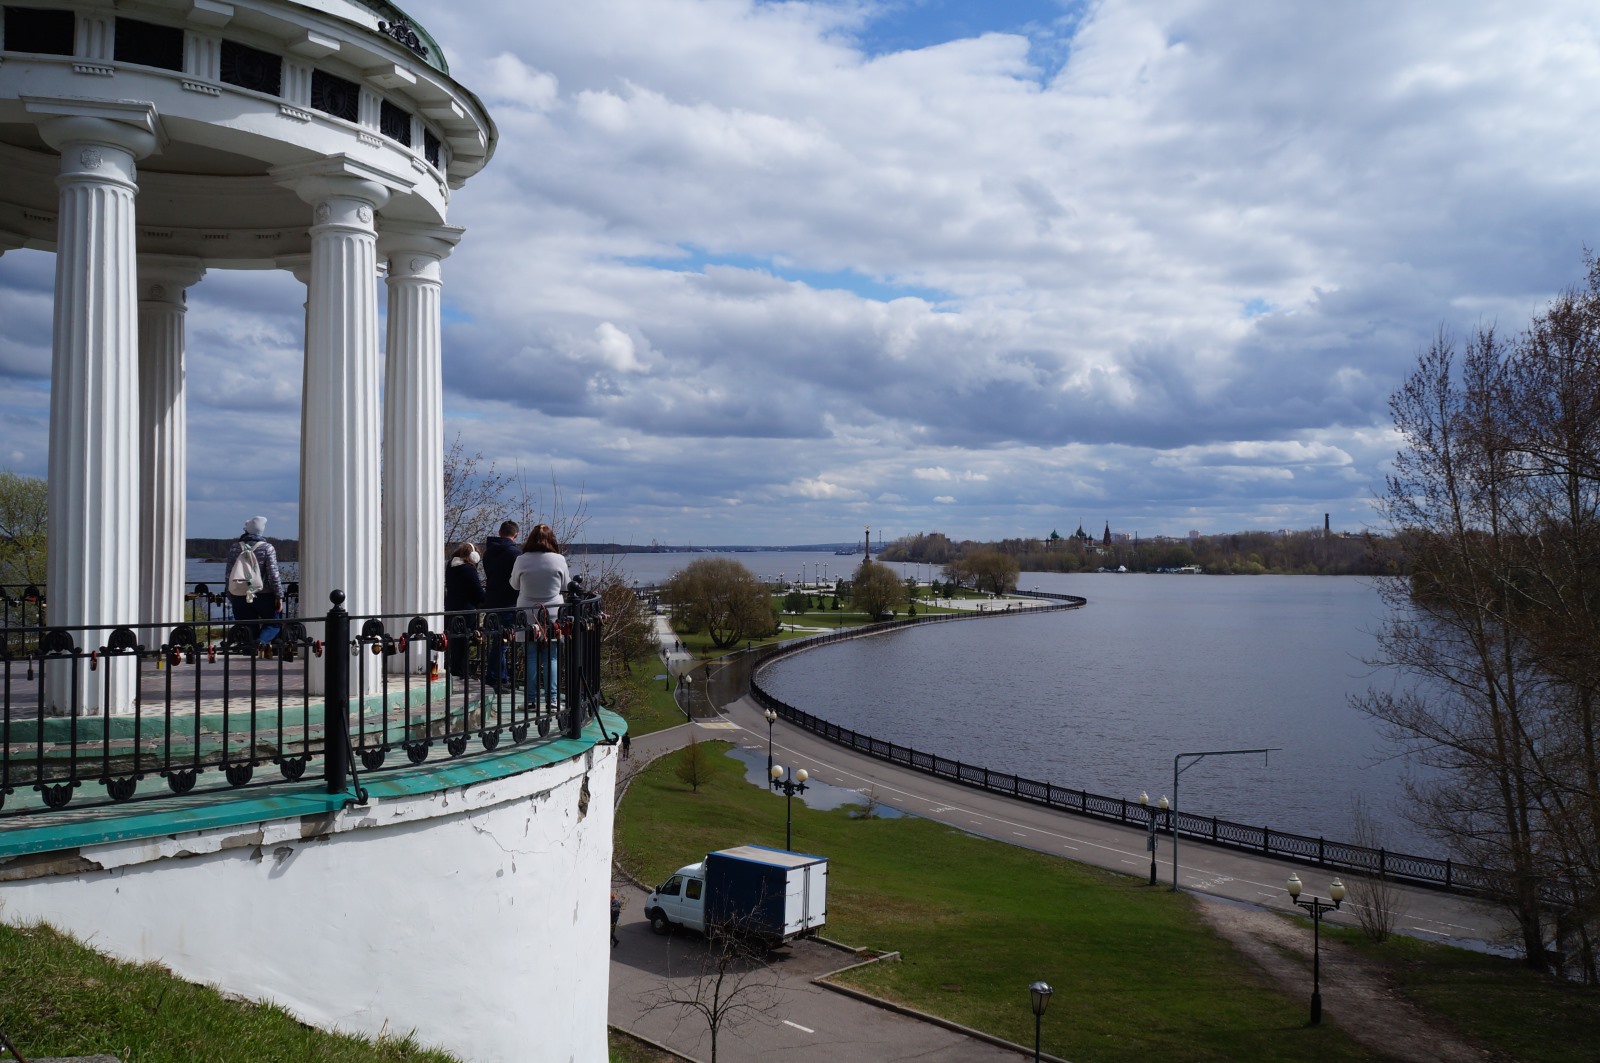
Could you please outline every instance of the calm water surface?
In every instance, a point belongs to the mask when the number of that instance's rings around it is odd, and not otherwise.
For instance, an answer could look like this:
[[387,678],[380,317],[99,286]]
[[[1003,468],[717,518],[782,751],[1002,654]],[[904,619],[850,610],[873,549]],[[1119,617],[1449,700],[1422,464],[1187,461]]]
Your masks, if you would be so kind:
[[1175,753],[1253,747],[1281,747],[1265,765],[1261,755],[1205,759],[1182,773],[1179,795],[1185,810],[1306,834],[1349,839],[1356,794],[1383,823],[1388,848],[1436,853],[1436,847],[1414,834],[1399,814],[1405,765],[1393,759],[1374,723],[1348,704],[1349,695],[1394,682],[1366,665],[1384,609],[1370,580],[1344,577],[1218,577],[1158,575],[1069,575],[1024,573],[1021,585],[1089,598],[1084,610],[922,628],[827,646],[777,663],[763,672],[766,687],[787,702],[875,736],[979,765],[1110,795],[1171,794]]

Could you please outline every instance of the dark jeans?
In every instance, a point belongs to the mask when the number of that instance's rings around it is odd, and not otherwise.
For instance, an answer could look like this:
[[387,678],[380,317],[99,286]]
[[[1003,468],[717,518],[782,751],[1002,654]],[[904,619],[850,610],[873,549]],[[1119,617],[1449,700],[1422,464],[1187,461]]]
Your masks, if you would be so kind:
[[269,642],[276,638],[282,628],[280,623],[265,624],[264,621],[276,621],[282,617],[282,611],[277,604],[278,600],[266,594],[257,594],[253,602],[247,601],[244,597],[228,594],[235,622],[251,624],[257,631],[257,641],[264,643]]

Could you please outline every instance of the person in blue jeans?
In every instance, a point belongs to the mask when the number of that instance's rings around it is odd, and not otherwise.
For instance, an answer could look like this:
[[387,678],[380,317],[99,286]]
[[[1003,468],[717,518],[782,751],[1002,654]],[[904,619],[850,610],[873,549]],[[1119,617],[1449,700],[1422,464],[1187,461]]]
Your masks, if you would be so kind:
[[553,631],[545,630],[546,642],[541,642],[533,630],[544,618],[553,623],[564,600],[563,591],[570,579],[566,560],[560,552],[553,528],[540,522],[530,533],[512,569],[509,581],[517,593],[516,606],[523,611],[530,627],[527,645],[527,695],[531,703],[536,700],[537,681],[542,677],[548,699],[547,704],[553,707],[557,702],[558,682],[556,661],[558,649]]
[[506,520],[500,526],[498,535],[488,537],[482,552],[482,565],[485,577],[484,608],[495,612],[501,622],[502,634],[488,639],[484,681],[498,693],[507,693],[510,683],[510,672],[506,650],[515,616],[518,593],[510,584],[510,574],[521,552],[517,540],[521,530],[516,521]]

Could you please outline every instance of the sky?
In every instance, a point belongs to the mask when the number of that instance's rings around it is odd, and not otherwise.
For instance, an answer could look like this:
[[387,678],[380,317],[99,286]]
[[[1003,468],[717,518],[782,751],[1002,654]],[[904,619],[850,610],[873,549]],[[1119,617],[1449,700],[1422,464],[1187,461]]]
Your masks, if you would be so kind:
[[[1600,8],[1586,1],[1295,4],[1260,0],[484,0],[404,4],[443,46],[454,76],[483,99],[500,130],[495,158],[452,199],[450,221],[468,232],[445,266],[445,435],[581,519],[583,540],[634,543],[788,545],[929,532],[982,540],[1110,529],[1145,536],[1256,529],[1383,529],[1373,505],[1397,446],[1386,402],[1429,341],[1487,324],[1515,333],[1560,290],[1578,283],[1600,227]],[[230,536],[255,512],[295,534],[303,287],[285,273],[213,271],[188,294],[189,534]],[[52,256],[21,250],[0,258],[0,468],[45,473]]]

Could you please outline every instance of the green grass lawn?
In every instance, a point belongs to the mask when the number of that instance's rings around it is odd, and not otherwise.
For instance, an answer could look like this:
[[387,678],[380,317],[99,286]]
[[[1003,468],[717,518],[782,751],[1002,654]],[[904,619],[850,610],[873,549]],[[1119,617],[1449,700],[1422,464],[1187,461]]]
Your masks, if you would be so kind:
[[[632,675],[621,681],[627,688],[622,698],[613,698],[606,704],[618,711],[628,722],[630,735],[635,738],[684,723],[687,719],[676,703],[667,680],[654,678],[666,674],[666,666],[659,656],[652,654],[634,661]],[[605,688],[607,694],[612,694],[616,681],[607,681]]]
[[231,1063],[237,1061],[295,1060],[301,1063],[452,1063],[454,1056],[420,1047],[407,1036],[373,1041],[328,1033],[304,1026],[280,1008],[228,999],[213,989],[179,980],[157,964],[131,964],[110,959],[45,926],[25,928],[0,927],[0,1027],[26,1058],[110,1053],[127,1063]]
[[[1373,1059],[1333,1026],[1307,1028],[1303,1000],[1278,993],[1194,915],[1189,897],[1142,886],[1138,880],[972,836],[921,818],[855,820],[847,810],[815,811],[794,802],[795,848],[830,857],[828,936],[856,945],[903,953],[903,961],[865,968],[850,977],[850,984],[1027,1045],[1034,1035],[1026,985],[1041,977],[1057,989],[1043,1027],[1046,1050],[1074,1061],[1225,1060],[1277,1061]],[[745,783],[740,762],[714,755],[710,780],[691,794],[665,760],[634,781],[618,815],[618,858],[644,882],[660,881],[678,866],[709,850],[745,843],[783,844],[785,800]]]
[[1525,1063],[1591,1063],[1600,1057],[1600,991],[1531,971],[1518,962],[1396,935],[1380,945],[1373,945],[1356,931],[1334,930],[1339,939],[1384,962],[1391,977],[1408,997],[1466,1033]]

